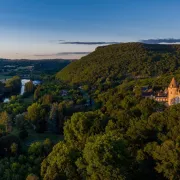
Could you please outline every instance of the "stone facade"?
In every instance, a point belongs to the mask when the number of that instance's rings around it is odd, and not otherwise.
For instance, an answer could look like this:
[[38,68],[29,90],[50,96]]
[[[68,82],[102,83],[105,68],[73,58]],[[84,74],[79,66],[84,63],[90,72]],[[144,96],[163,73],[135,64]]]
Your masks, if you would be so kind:
[[168,104],[169,106],[172,105],[180,103],[180,89],[179,85],[176,81],[175,78],[173,78],[168,88]]
[[162,90],[160,91],[156,94],[156,92],[155,92],[150,89],[145,89],[147,90],[142,89],[142,97],[149,98],[156,100],[156,101],[165,103],[167,106],[176,105],[174,104],[179,104],[180,102],[180,86],[175,79],[176,78],[172,78],[171,82],[170,83],[168,88],[163,91]]

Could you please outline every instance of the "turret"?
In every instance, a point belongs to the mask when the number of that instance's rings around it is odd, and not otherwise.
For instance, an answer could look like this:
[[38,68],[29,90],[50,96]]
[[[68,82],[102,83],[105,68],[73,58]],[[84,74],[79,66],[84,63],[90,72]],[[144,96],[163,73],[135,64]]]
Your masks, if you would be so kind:
[[173,77],[170,84],[169,83],[168,92],[168,104],[170,105],[174,104],[173,101],[176,97],[178,94],[178,87],[179,87],[177,82],[174,77]]
[[173,77],[170,84],[169,83],[169,88],[178,88],[178,84],[174,77]]

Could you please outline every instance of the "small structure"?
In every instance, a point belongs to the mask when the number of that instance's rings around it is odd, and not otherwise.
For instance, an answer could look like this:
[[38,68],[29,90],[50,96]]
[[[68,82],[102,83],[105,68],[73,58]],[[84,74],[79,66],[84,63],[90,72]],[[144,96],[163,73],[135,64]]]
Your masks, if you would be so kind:
[[152,89],[149,89],[149,86],[143,86],[145,87],[141,87],[141,96],[145,98],[149,98],[153,99],[154,97],[154,93]]
[[149,86],[143,86],[142,88],[141,86],[141,91],[144,92],[148,91],[149,90]]
[[142,92],[142,97],[147,98],[153,98],[154,96],[153,97],[153,92]]

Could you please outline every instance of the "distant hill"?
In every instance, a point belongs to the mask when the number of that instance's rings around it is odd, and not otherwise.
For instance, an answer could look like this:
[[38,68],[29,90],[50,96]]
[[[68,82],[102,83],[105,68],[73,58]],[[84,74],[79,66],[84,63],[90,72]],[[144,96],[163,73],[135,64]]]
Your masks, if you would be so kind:
[[13,76],[17,75],[22,77],[26,77],[38,75],[39,76],[42,74],[54,74],[56,73],[72,62],[72,60],[58,59],[52,59],[46,60],[48,59],[36,60],[22,59],[20,60],[0,59],[0,74],[6,76]]
[[180,45],[164,45],[154,44],[132,43],[123,43],[121,44],[116,44],[107,46],[99,47],[95,51],[88,55],[72,63],[67,66],[56,75],[58,79],[72,83],[91,83],[102,82],[106,80],[114,80],[119,79],[123,76],[131,76],[135,77],[140,76],[155,76],[170,72],[174,72],[176,70],[180,67]]

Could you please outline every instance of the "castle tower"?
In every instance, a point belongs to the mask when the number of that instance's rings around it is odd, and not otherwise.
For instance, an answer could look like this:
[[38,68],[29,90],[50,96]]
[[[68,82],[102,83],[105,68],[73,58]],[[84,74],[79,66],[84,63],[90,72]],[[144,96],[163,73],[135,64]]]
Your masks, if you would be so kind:
[[179,94],[178,89],[179,91],[179,87],[178,84],[175,79],[174,77],[173,77],[170,84],[169,83],[168,92],[168,105],[171,105],[176,104],[175,100]]

